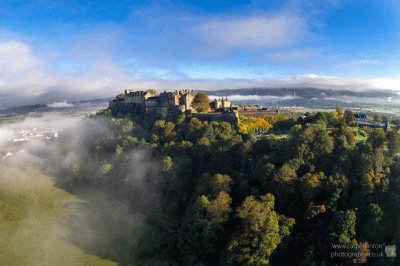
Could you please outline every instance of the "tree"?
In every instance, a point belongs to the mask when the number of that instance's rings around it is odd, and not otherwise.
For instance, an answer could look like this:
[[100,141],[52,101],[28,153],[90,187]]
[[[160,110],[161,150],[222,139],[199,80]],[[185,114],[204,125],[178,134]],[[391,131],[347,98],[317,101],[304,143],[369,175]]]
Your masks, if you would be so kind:
[[118,143],[115,149],[115,153],[116,157],[119,157],[123,151],[123,147],[121,147]]
[[382,227],[383,212],[381,208],[378,204],[374,203],[372,203],[368,205],[363,212],[363,223],[361,224],[362,232],[365,238],[366,239],[370,239],[378,242],[382,239],[383,225]]
[[196,188],[195,195],[208,195],[214,197],[219,193],[221,192],[225,192],[229,193],[230,191],[230,186],[232,182],[232,180],[229,175],[218,174],[218,173],[212,176],[206,173],[207,174],[203,174],[199,180]]
[[194,117],[190,119],[189,123],[187,123],[186,128],[188,135],[189,133],[189,138],[193,139],[195,136],[199,134],[200,130],[201,128],[202,130],[203,125],[202,121],[201,121],[196,117]]
[[76,175],[74,176],[78,175],[81,167],[78,163],[76,163],[72,165],[72,169],[71,170],[73,174],[74,175]]
[[258,130],[266,131],[272,128],[272,124],[271,124],[266,120],[262,118],[258,118],[254,117],[246,118],[242,117],[241,120],[239,128],[240,130],[241,131],[245,133],[249,133],[253,131]]
[[298,157],[306,161],[312,159],[317,158],[324,154],[332,152],[334,146],[333,143],[333,138],[327,130],[325,125],[321,124],[308,124],[303,127],[299,125],[294,126],[291,130],[290,133],[291,138],[295,147],[297,147]]
[[356,234],[356,215],[355,211],[351,210],[344,211],[340,211],[335,213],[334,218],[330,226],[331,230],[330,235],[332,239],[332,243],[336,244],[340,243],[344,244],[348,244],[352,243]]
[[366,140],[370,143],[371,143],[373,148],[378,148],[384,145],[384,144],[386,140],[386,135],[383,129],[381,128],[377,128],[373,130],[372,131],[369,135],[368,139]]
[[301,193],[306,201],[311,201],[314,197],[318,192],[321,186],[321,182],[324,178],[324,173],[323,172],[319,173],[308,173],[299,179],[301,189]]
[[117,95],[116,98],[116,99],[121,101],[125,99],[125,94],[123,93],[121,93]]
[[374,114],[373,119],[373,120],[378,122],[382,122],[382,116],[378,114]]
[[220,192],[214,200],[210,200],[207,196],[203,195],[197,198],[194,204],[188,210],[185,214],[183,223],[179,231],[183,235],[184,242],[180,243],[179,247],[183,256],[183,265],[204,265],[210,254],[214,253],[217,251],[215,247],[218,237],[218,233],[222,230],[222,225],[228,220],[231,207],[230,207],[232,200],[228,193],[224,192]]
[[276,177],[277,180],[281,180],[287,182],[291,181],[292,179],[296,177],[296,170],[291,164],[287,163],[285,163],[278,171]]
[[317,205],[312,202],[311,201],[305,213],[304,218],[306,219],[310,219],[318,215],[326,212],[326,208],[324,204],[321,205]]
[[293,218],[287,218],[275,212],[274,208],[275,200],[273,194],[267,194],[258,200],[251,196],[246,197],[243,203],[236,211],[236,216],[240,221],[240,225],[232,236],[232,240],[228,243],[226,257],[220,262],[230,265],[234,264],[243,265],[269,265],[271,255],[281,242],[284,237],[288,236],[295,222]]
[[[167,116],[161,120],[119,117],[101,116],[102,121],[107,121],[110,131],[89,135],[88,153],[76,158],[89,158],[97,161],[74,166],[75,159],[63,169],[75,180],[92,178],[94,184],[122,200],[136,204],[142,209],[151,206],[147,201],[143,204],[138,195],[157,195],[161,206],[153,222],[167,221],[174,233],[165,235],[167,241],[152,241],[161,243],[162,248],[149,250],[147,257],[162,252],[169,264],[178,265],[295,265],[351,265],[353,260],[341,258],[331,258],[332,244],[360,244],[358,248],[343,248],[343,252],[359,253],[358,261],[370,264],[389,264],[390,260],[378,261],[369,257],[368,243],[388,243],[400,246],[400,217],[398,210],[400,203],[400,133],[396,130],[385,132],[381,129],[368,128],[364,131],[347,126],[354,118],[351,111],[345,111],[341,118],[336,111],[308,115],[307,120],[292,121],[285,127],[277,127],[284,117],[272,116],[257,119],[241,118],[241,122],[254,122],[256,128],[262,128],[263,121],[273,124],[273,131],[286,136],[255,136],[254,132],[246,134],[240,131],[240,125],[214,121],[202,121],[184,114]],[[141,160],[128,161],[128,151],[137,147],[143,148],[148,154]],[[143,173],[147,186],[135,186],[135,171],[144,167]],[[364,140],[355,141],[353,132],[366,133]],[[295,220],[286,217],[296,217],[297,226],[292,238],[291,233]],[[152,239],[145,231],[143,238]],[[146,261],[146,255],[138,254]],[[273,191],[274,195],[265,193]]]
[[344,118],[347,124],[356,120],[355,116],[353,112],[349,110],[345,110],[344,114]]
[[162,167],[162,171],[165,173],[166,173],[170,172],[173,166],[173,161],[171,157],[169,156],[165,156],[163,159]]
[[101,168],[101,172],[104,174],[108,174],[113,168],[111,164],[110,163],[106,163],[104,164],[103,164]]
[[134,125],[132,121],[127,121],[127,123],[126,124],[122,126],[122,132],[126,134],[131,132],[133,130],[134,126]]
[[321,123],[326,124],[328,122],[327,118],[324,113],[320,112],[318,112],[315,116],[315,122],[317,123]]
[[386,115],[382,117],[382,122],[386,123],[390,123],[392,120],[392,118],[390,116]]
[[393,130],[388,132],[386,138],[387,138],[389,154],[393,156],[397,155],[400,151],[400,133],[397,131]]
[[338,106],[336,109],[337,116],[340,118],[343,117],[344,113],[344,109],[343,106]]
[[157,90],[153,89],[150,89],[146,91],[153,96],[157,95]]
[[156,120],[154,124],[152,129],[152,133],[158,137],[159,139],[163,139],[164,140],[171,137],[175,136],[176,132],[175,131],[175,124],[171,122],[167,122],[164,120]]
[[332,176],[329,176],[325,181],[324,185],[324,189],[327,199],[327,204],[330,209],[335,210],[336,210],[338,200],[341,199],[344,201],[346,200],[348,190],[349,182],[346,176],[337,173]]
[[210,108],[210,102],[209,98],[207,94],[202,92],[199,92],[194,98],[192,102],[192,107],[198,112],[204,112],[209,110]]

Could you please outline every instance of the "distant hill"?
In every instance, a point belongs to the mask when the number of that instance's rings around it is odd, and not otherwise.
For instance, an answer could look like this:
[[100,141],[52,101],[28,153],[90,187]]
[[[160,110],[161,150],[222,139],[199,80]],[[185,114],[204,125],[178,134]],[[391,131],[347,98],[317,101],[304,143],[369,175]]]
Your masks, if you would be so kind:
[[220,96],[239,95],[248,95],[271,96],[294,96],[306,98],[318,98],[341,97],[346,97],[373,98],[391,98],[400,100],[400,96],[397,92],[389,90],[366,90],[362,91],[346,90],[327,89],[313,88],[243,88],[241,89],[231,89],[211,91],[206,92],[210,95]]
[[108,101],[113,98],[100,98],[102,99],[85,100],[81,101],[65,102],[57,102],[45,104],[39,104],[20,106],[0,109],[0,117],[4,117],[37,113],[53,112],[80,113],[93,112],[108,106]]
[[359,107],[367,105],[381,105],[400,106],[400,95],[398,92],[389,90],[366,90],[358,91],[347,89],[338,90],[334,89],[306,88],[308,87],[298,88],[253,88],[231,89],[211,91],[206,91],[210,96],[219,97],[230,97],[232,101],[241,103],[248,102],[255,102],[269,104],[278,104],[283,106],[296,105],[300,105],[316,107],[330,107],[339,105],[355,107]]

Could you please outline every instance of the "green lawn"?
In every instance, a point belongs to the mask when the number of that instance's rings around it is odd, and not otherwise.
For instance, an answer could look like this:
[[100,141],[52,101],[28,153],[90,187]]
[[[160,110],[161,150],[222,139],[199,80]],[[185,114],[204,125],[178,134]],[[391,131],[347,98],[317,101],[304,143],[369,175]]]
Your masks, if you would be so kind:
[[[367,140],[368,136],[366,132],[362,129],[358,127],[354,126],[355,127],[351,126],[353,127],[349,127],[353,132],[355,136],[355,140],[358,142]],[[362,132],[365,133],[363,137],[360,133]]]
[[[368,136],[366,132],[363,129],[356,126],[349,126],[349,129],[353,131],[356,142],[365,141],[367,140]],[[328,132],[331,132],[332,130],[332,128],[327,128]],[[364,136],[360,135],[364,133],[365,133]]]
[[61,189],[54,187],[52,179],[33,169],[17,167],[8,162],[0,162],[0,265],[112,265],[116,265],[115,262],[85,253],[78,247],[65,240],[67,231],[62,225],[63,220],[74,213],[66,207],[66,203],[79,202],[77,198]]

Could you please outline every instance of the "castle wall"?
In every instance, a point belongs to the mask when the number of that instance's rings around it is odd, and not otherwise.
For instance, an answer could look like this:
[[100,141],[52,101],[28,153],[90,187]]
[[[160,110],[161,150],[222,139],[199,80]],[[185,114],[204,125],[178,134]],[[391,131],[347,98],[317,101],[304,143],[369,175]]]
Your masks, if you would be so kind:
[[149,93],[146,91],[131,91],[125,90],[125,97],[124,101],[127,103],[132,103],[143,104],[144,106],[146,99],[148,99],[150,97],[150,93]]
[[222,106],[220,99],[215,99],[211,104],[212,108],[215,110],[220,109]]
[[230,101],[226,98],[227,99],[223,99],[222,102],[222,108],[230,108],[232,105]]
[[191,114],[192,116],[198,118],[199,120],[206,121],[210,121],[208,122],[215,121],[226,121],[231,123],[234,124],[238,123],[238,113],[234,111],[228,111],[230,112],[211,113],[195,113]]
[[194,97],[193,93],[188,93],[190,94],[183,95],[181,98],[181,105],[185,106],[184,107],[184,111],[192,110],[191,105],[193,101]]
[[145,102],[145,106],[148,107],[156,107],[160,105],[158,99],[156,97],[152,97],[148,99]]
[[128,102],[116,100],[113,100],[109,102],[109,107],[111,110],[113,116],[115,116],[119,114],[125,115],[126,114],[140,115],[145,113],[145,110],[144,105],[132,102]]
[[179,105],[179,99],[171,92],[164,92],[159,95],[160,104],[163,107],[165,107]]
[[211,105],[214,110],[223,109],[224,109],[232,107],[232,105],[230,101],[226,98],[222,99],[215,99],[211,104]]
[[191,110],[191,105],[195,95],[192,90],[177,90],[170,92],[165,91],[158,96],[153,96],[146,91],[131,91],[125,90],[125,96],[124,100],[114,100],[109,102],[109,107],[112,111],[113,115],[130,113],[134,114],[151,113],[158,114],[164,116],[177,113],[180,111],[184,112]]

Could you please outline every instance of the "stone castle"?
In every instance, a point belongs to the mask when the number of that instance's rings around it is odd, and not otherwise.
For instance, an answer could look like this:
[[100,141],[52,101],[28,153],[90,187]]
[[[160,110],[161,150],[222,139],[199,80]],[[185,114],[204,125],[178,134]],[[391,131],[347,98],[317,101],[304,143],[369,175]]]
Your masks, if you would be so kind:
[[[175,114],[179,112],[194,112],[191,105],[196,94],[193,90],[176,90],[169,92],[164,91],[158,95],[156,95],[150,91],[145,91],[125,90],[123,95],[109,102],[109,106],[115,116],[117,113],[125,114],[129,113],[138,114],[147,113],[160,115],[164,117],[170,114]],[[221,99],[216,99],[210,103],[210,107],[216,111],[225,111],[233,106],[227,98],[223,98]]]
[[109,108],[114,116],[120,114],[125,114],[140,115],[144,114],[153,115],[164,117],[181,112],[186,112],[203,120],[214,121],[216,120],[237,122],[238,114],[234,110],[231,103],[227,98],[217,99],[214,100],[209,104],[213,112],[205,113],[197,113],[192,107],[193,98],[198,94],[191,90],[176,90],[169,92],[164,91],[158,95],[151,91],[143,91],[125,90],[123,94],[118,95],[116,98],[109,102]]
[[119,113],[123,114],[132,113],[137,114],[148,113],[157,114],[165,117],[169,114],[174,114],[179,112],[183,112],[191,110],[191,105],[195,95],[197,95],[191,90],[176,90],[169,92],[164,91],[158,95],[152,94],[152,91],[144,91],[124,90],[124,96],[110,101],[109,105],[114,116]]

